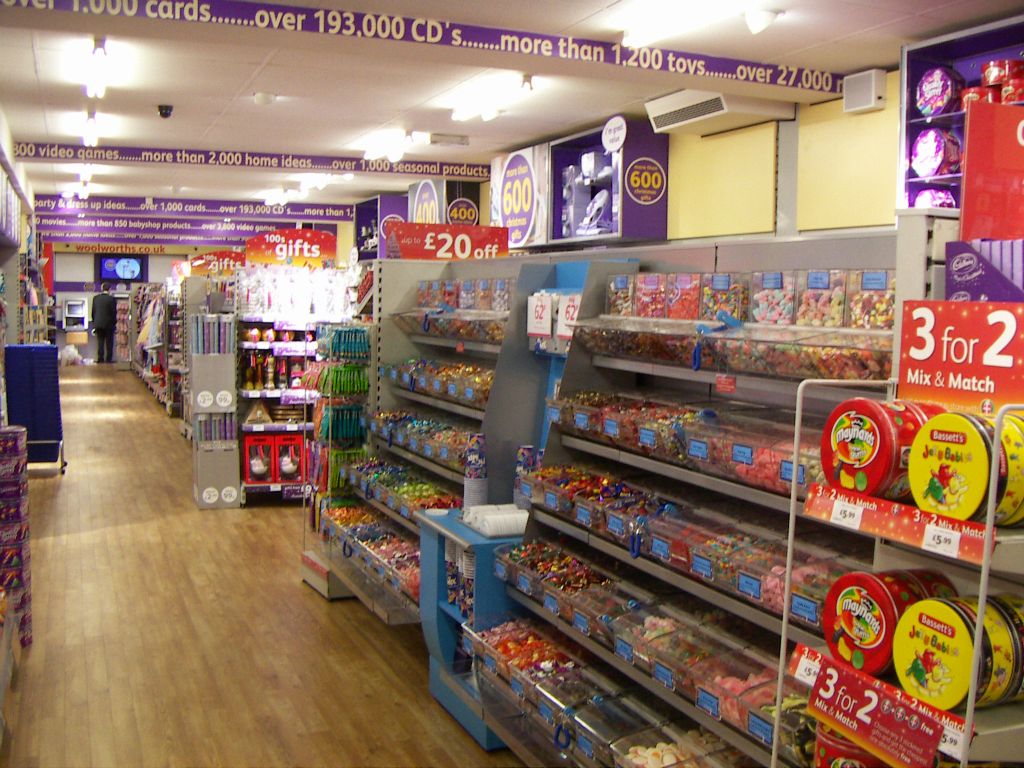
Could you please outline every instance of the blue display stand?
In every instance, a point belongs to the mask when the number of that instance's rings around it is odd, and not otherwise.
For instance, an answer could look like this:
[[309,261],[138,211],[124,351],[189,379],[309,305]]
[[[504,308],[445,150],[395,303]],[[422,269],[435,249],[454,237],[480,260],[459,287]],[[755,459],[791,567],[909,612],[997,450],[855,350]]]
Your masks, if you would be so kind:
[[422,626],[429,653],[430,692],[485,750],[501,749],[506,745],[484,722],[482,704],[471,673],[456,668],[456,659],[460,657],[461,627],[466,620],[456,607],[447,602],[445,559],[445,541],[450,538],[461,547],[474,552],[476,560],[473,619],[469,624],[474,630],[486,629],[513,615],[520,615],[521,609],[507,597],[503,582],[499,582],[494,573],[494,552],[497,547],[520,542],[522,537],[504,538],[487,538],[462,523],[457,512],[450,512],[446,515],[437,517],[416,513],[420,525],[421,552],[420,557],[421,571],[420,611]]
[[30,344],[26,345],[8,345],[5,350],[5,371],[8,407],[8,423],[26,427],[28,434],[28,459],[30,463],[43,462],[60,462],[62,473],[66,464],[63,460],[63,438],[58,373],[57,346],[46,344]]

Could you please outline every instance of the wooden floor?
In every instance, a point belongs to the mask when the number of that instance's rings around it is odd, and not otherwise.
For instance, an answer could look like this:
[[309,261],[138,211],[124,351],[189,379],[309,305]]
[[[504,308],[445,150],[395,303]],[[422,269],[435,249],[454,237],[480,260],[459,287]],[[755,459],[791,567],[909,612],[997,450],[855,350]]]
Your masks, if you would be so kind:
[[66,476],[31,480],[34,646],[23,654],[5,707],[10,729],[0,757],[5,766],[495,766],[519,764],[508,751],[487,755],[434,701],[427,691],[427,654],[419,627],[387,628],[354,601],[328,603],[298,580],[302,514],[297,506],[199,512],[191,502],[190,447],[141,383],[130,373],[92,367],[70,369],[63,375],[61,391],[68,469]]

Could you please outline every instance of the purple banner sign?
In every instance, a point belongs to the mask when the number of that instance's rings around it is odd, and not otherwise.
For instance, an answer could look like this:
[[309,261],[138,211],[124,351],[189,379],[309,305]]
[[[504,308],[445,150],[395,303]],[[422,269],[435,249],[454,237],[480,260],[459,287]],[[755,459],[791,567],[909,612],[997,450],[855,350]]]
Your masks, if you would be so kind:
[[279,229],[291,229],[294,223],[284,221],[268,222],[241,220],[194,221],[165,218],[142,218],[94,216],[81,217],[43,214],[36,217],[36,225],[39,232],[70,231],[86,234],[101,233],[176,235],[182,234],[225,238],[244,239]]
[[436,176],[453,179],[477,180],[489,178],[490,170],[489,165],[462,163],[403,161],[392,163],[385,159],[372,160],[351,156],[320,156],[285,153],[252,152],[240,150],[202,150],[178,148],[151,148],[116,146],[88,147],[72,144],[15,142],[14,149],[15,158],[20,161],[117,164],[122,165],[173,165],[271,170],[305,171],[323,173],[360,173],[427,176]]
[[[94,243],[98,249],[106,252],[110,251],[108,244],[118,244],[126,247],[135,244],[143,244],[167,246],[231,246],[244,244],[246,238],[240,238],[236,236],[219,236],[215,235],[139,233],[93,232],[48,230],[39,232],[41,238],[49,242],[86,243]],[[133,252],[130,247],[124,252]]]
[[104,197],[90,196],[87,200],[67,199],[57,195],[35,195],[35,211],[39,214],[93,214],[134,217],[138,216],[169,217],[189,219],[244,217],[248,220],[290,220],[290,227],[295,221],[326,222],[344,222],[353,220],[354,206],[350,204],[331,204],[304,202],[294,202],[281,206],[270,206],[254,201],[127,197]]
[[360,38],[411,43],[456,49],[581,62],[603,67],[612,66],[786,87],[809,91],[841,93],[842,76],[836,73],[658,48],[630,48],[610,42],[459,23],[425,18],[332,9],[281,5],[245,0],[210,0],[173,3],[156,0],[3,0],[2,6],[18,6],[38,12],[69,12],[82,15],[150,19],[293,32],[304,32],[343,38]]

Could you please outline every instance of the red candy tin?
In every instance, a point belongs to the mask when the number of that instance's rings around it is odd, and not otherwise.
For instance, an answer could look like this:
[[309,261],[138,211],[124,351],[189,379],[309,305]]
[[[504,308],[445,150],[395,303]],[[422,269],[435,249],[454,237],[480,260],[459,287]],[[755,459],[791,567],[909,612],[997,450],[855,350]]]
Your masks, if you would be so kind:
[[819,725],[817,729],[814,768],[846,768],[854,766],[861,768],[885,768],[885,763],[834,731],[823,725]]
[[868,674],[879,675],[887,671],[892,664],[892,645],[898,620],[910,605],[928,596],[918,579],[908,571],[894,570],[874,574],[866,572],[852,572],[837,579],[829,590],[823,609],[823,625],[828,646],[833,656]]
[[908,498],[910,493],[906,470],[908,452],[915,436],[923,423],[935,413],[941,412],[941,408],[902,401],[881,402],[864,398],[853,398],[838,405],[826,421],[821,443],[821,463],[828,485],[873,496],[897,500]]
[[992,86],[982,86],[967,88],[961,92],[961,109],[966,110],[969,103],[977,101],[996,103],[1002,102],[1002,85],[994,85]]
[[1016,103],[1024,101],[1024,77],[1008,79],[1002,86],[1001,99],[1002,103]]

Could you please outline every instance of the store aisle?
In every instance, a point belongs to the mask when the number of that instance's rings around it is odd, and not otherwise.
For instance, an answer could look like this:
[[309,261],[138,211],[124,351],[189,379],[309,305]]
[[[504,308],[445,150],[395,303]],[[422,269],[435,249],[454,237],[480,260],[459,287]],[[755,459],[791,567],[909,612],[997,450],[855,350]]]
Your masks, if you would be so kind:
[[4,766],[219,766],[326,765],[337,766],[437,766],[518,765],[509,751],[487,756],[433,700],[427,690],[426,653],[419,627],[388,629],[354,601],[329,604],[298,580],[301,513],[297,507],[198,512],[191,502],[190,447],[133,374],[92,367],[65,370],[61,391],[69,468],[65,477],[31,480],[34,647],[23,654],[7,711],[12,734],[2,750]]

